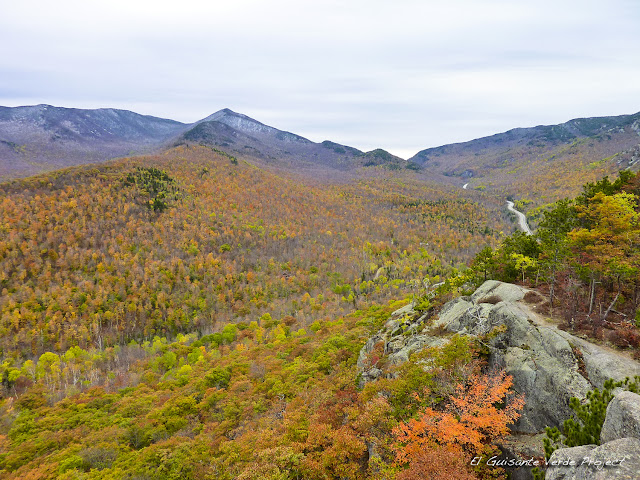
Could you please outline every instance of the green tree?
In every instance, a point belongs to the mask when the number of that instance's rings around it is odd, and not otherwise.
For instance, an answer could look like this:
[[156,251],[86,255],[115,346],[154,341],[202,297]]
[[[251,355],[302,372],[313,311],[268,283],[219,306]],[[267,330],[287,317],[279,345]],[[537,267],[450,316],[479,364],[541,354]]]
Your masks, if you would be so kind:
[[178,191],[175,180],[169,176],[166,172],[155,167],[137,167],[135,171],[128,174],[125,180],[125,184],[130,185],[135,185],[138,190],[138,194],[147,208],[158,212],[162,212],[169,208],[171,201],[177,199],[177,193]]
[[483,281],[487,280],[489,275],[495,270],[496,266],[493,248],[486,246],[475,256],[471,263],[471,268],[483,276]]
[[599,193],[600,193],[606,196],[611,196],[621,192],[626,185],[633,182],[636,176],[636,175],[628,170],[624,170],[619,173],[619,177],[612,183],[607,176],[593,183],[589,182],[583,186],[583,193],[576,198],[576,203],[583,206],[587,205],[592,198]]
[[542,269],[546,274],[549,284],[550,291],[549,294],[551,307],[553,307],[557,275],[558,271],[561,270],[570,252],[567,236],[567,233],[573,229],[576,223],[576,211],[571,200],[565,199],[557,202],[552,210],[545,212],[542,220],[536,232],[536,238],[539,239],[542,251],[540,257],[540,264]]
[[614,389],[621,388],[638,394],[640,377],[636,376],[632,382],[628,377],[623,381],[615,381],[611,378],[605,382],[602,390],[595,389],[587,394],[586,401],[582,402],[576,397],[571,398],[569,404],[575,413],[575,417],[564,421],[562,434],[557,427],[546,427],[546,436],[543,440],[547,461],[556,449],[563,447],[572,447],[591,444],[600,445],[600,436],[606,415],[607,406],[614,397]]

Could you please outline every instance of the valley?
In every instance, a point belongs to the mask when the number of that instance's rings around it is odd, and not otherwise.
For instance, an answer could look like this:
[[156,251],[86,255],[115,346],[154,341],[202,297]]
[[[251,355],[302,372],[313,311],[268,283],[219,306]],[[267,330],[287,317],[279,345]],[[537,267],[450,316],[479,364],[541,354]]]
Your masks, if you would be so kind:
[[430,181],[518,199],[526,209],[525,213],[535,219],[541,208],[561,198],[576,194],[582,184],[628,168],[636,171],[640,157],[640,114],[570,120],[564,124],[513,129],[503,133],[466,142],[425,149],[406,161],[379,148],[366,152],[327,140],[317,143],[294,133],[283,131],[226,108],[193,123],[188,124],[114,109],[84,110],[38,105],[25,107],[0,107],[0,180],[18,178],[61,167],[106,161],[111,158],[147,153],[157,153],[176,145],[205,145],[285,174],[298,173],[304,176],[332,181],[357,177],[359,170],[381,167],[390,170],[406,170]]

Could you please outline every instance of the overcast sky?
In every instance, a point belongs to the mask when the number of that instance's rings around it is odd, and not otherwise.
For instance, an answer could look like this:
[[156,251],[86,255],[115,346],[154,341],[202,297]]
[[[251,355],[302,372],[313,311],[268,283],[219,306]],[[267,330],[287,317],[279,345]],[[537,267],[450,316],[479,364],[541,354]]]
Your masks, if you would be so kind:
[[315,141],[330,140],[367,150],[380,147],[406,158],[424,148],[471,139],[519,127],[558,123],[577,117],[627,114],[640,111],[640,0],[510,0],[386,1],[224,0],[150,0],[3,0],[0,9],[0,105],[13,106],[43,103],[80,108],[115,107],[190,123],[226,107],[283,130],[295,132]]

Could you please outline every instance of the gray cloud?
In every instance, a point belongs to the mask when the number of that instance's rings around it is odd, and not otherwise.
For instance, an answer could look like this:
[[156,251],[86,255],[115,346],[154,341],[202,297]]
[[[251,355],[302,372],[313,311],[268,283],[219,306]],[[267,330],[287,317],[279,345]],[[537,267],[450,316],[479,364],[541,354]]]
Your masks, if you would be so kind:
[[640,50],[640,12],[636,1],[614,0],[605,3],[588,0],[490,1],[341,1],[243,0],[232,2],[186,0],[182,2],[113,0],[108,2],[24,0],[3,6],[0,28],[0,105],[47,103],[88,108],[111,106],[192,122],[226,106],[282,129],[293,131],[317,141],[327,138],[364,149],[381,147],[406,157],[423,148],[487,135],[518,126],[556,123],[576,117],[630,113],[640,110]]

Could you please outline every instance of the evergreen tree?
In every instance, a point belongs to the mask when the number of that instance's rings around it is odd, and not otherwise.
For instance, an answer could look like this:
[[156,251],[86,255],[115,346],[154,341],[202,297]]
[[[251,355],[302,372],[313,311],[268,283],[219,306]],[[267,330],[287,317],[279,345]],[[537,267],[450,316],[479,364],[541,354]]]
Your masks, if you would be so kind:
[[551,306],[553,307],[557,273],[562,267],[570,252],[568,246],[567,233],[574,228],[576,221],[576,212],[572,201],[568,199],[558,201],[553,209],[544,213],[543,219],[540,223],[536,233],[536,237],[540,242],[542,253],[540,257],[541,268],[546,272],[550,290],[549,294]]

